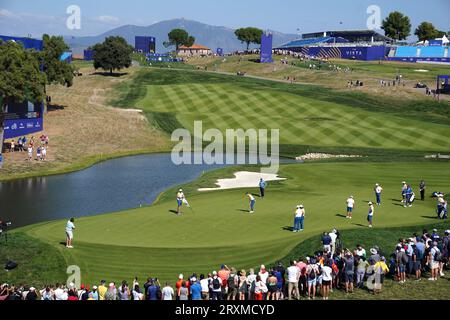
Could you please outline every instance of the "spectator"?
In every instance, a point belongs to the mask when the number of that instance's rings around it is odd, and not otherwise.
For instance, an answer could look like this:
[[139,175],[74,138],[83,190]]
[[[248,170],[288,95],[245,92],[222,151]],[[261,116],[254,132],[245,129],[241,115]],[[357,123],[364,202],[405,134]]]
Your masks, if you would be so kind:
[[248,286],[246,272],[245,270],[241,270],[239,277],[239,287],[238,292],[239,290],[239,300],[246,300],[246,299],[248,296]]
[[202,289],[201,284],[197,281],[196,277],[192,278],[192,284],[190,287],[190,293],[192,300],[202,300]]
[[165,286],[162,290],[162,300],[167,301],[172,301],[174,297],[174,293],[175,294],[173,289],[168,282]]
[[295,298],[299,300],[300,299],[299,284],[300,274],[300,270],[297,265],[295,261],[291,261],[291,266],[287,269],[288,281],[288,299],[292,301],[292,293],[294,293]]
[[99,300],[105,300],[105,295],[108,289],[105,285],[106,283],[106,281],[105,280],[101,280],[101,283],[98,289]]
[[179,300],[182,301],[187,301],[189,298],[189,291],[187,287],[186,281],[182,281],[182,283],[181,287],[179,291]]

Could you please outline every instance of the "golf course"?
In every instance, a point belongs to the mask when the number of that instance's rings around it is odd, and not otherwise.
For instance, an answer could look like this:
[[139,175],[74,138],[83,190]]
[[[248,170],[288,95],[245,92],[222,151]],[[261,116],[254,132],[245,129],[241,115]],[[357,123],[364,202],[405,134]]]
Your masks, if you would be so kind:
[[[288,265],[289,259],[310,254],[320,246],[320,233],[337,228],[342,232],[345,246],[352,249],[359,243],[367,248],[377,244],[387,256],[394,250],[399,238],[406,238],[425,228],[449,229],[450,223],[437,221],[436,200],[429,197],[432,191],[450,192],[450,161],[426,159],[427,155],[450,152],[450,120],[448,103],[429,100],[407,100],[362,92],[350,92],[324,87],[318,84],[291,84],[275,81],[191,70],[174,70],[142,67],[125,80],[114,84],[109,102],[112,106],[128,109],[140,109],[148,120],[148,125],[168,140],[175,129],[182,128],[193,130],[194,121],[202,121],[204,129],[216,128],[223,132],[228,129],[280,129],[280,153],[292,158],[310,151],[354,155],[359,158],[281,165],[278,176],[287,180],[268,183],[266,199],[256,198],[256,213],[249,215],[246,192],[259,193],[257,188],[202,192],[199,188],[213,188],[218,179],[231,178],[236,171],[260,171],[258,166],[236,166],[205,173],[198,180],[166,190],[153,205],[132,210],[76,219],[74,249],[66,250],[64,228],[67,221],[51,221],[14,230],[11,235],[11,246],[1,254],[16,260],[30,258],[17,272],[0,272],[0,279],[18,283],[30,278],[42,284],[66,280],[66,266],[75,265],[80,266],[83,283],[97,283],[102,279],[119,283],[125,279],[131,280],[135,275],[141,280],[151,275],[173,283],[179,274],[206,273],[216,270],[223,264],[241,269],[255,268],[262,264],[273,265],[279,260]],[[426,201],[417,201],[412,208],[404,208],[401,202],[401,181],[407,181],[416,191],[421,180],[427,181],[428,193]],[[431,284],[421,283],[402,292],[390,281],[381,297],[402,299],[411,294],[420,299],[420,292],[429,288]],[[367,222],[368,203],[375,200],[374,187],[377,182],[384,188],[382,206],[375,208],[374,229],[368,229]],[[292,233],[294,210],[299,203],[306,207],[305,232]],[[449,299],[449,281],[446,277],[433,285],[435,295],[427,295],[426,299]],[[177,216],[175,194],[181,186],[193,208],[184,208],[182,216]],[[353,221],[346,219],[346,199],[351,195],[355,196],[356,204]],[[355,298],[366,299],[369,293],[359,293]],[[334,298],[344,298],[343,294],[337,293]]]

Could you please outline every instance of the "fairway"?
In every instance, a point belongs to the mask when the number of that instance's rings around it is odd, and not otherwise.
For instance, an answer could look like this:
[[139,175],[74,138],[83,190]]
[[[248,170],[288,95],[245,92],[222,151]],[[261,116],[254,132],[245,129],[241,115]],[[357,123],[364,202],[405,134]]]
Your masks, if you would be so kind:
[[[212,187],[215,181],[212,177],[219,175],[231,175],[233,168],[207,174],[199,183],[183,186],[187,192],[188,198],[195,211],[185,210],[183,216],[176,216],[173,211],[176,204],[173,198],[174,189],[167,192],[157,204],[145,208],[95,217],[83,218],[76,221],[76,231],[75,250],[66,250],[63,244],[65,221],[50,222],[21,229],[31,236],[38,238],[56,248],[64,255],[68,265],[75,264],[81,266],[83,281],[95,282],[107,275],[111,280],[120,281],[137,275],[142,278],[154,274],[164,281],[173,279],[177,273],[209,272],[224,263],[239,268],[255,267],[262,263],[269,264],[285,257],[301,242],[313,236],[336,227],[342,229],[359,229],[363,232],[372,232],[366,227],[367,202],[374,200],[373,187],[376,182],[381,183],[385,189],[383,206],[375,208],[375,228],[425,224],[435,218],[435,200],[418,201],[413,208],[404,209],[399,202],[401,186],[400,182],[405,179],[415,187],[421,178],[426,180],[430,190],[447,191],[450,174],[450,164],[444,163],[353,164],[324,164],[286,165],[281,168],[280,175],[288,180],[270,184],[267,198],[263,200],[257,198],[256,215],[250,215],[246,212],[248,204],[244,196],[245,190],[233,190],[202,193],[194,191],[199,187]],[[307,209],[306,230],[303,234],[294,234],[287,229],[292,226],[295,205],[303,203]],[[351,195],[355,196],[357,204],[354,221],[345,220],[345,199]]]
[[[134,78],[133,83],[119,87],[123,94],[118,105],[142,109],[153,122],[163,130],[170,132],[180,126],[192,130],[195,121],[203,121],[203,129],[216,128],[222,130],[239,128],[248,129],[257,128],[280,129],[280,143],[287,145],[315,145],[335,147],[356,147],[413,150],[450,150],[450,141],[444,137],[450,136],[450,125],[429,123],[425,114],[422,121],[410,119],[408,113],[403,116],[376,112],[379,109],[389,109],[385,102],[369,101],[355,99],[336,92],[324,91],[321,87],[307,86],[295,86],[300,88],[294,88],[286,84],[279,84],[268,81],[240,80],[230,76],[206,74],[185,71],[143,70]],[[367,103],[373,111],[367,111]]]

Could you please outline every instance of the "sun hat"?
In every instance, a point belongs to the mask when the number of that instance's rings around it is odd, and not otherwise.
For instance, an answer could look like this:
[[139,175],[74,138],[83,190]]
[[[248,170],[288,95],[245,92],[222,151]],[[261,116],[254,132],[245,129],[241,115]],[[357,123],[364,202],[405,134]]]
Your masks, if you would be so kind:
[[184,278],[184,275],[182,274],[180,274],[178,278],[181,280],[185,279]]
[[29,291],[34,292],[36,289],[34,287],[30,287],[29,290]]
[[217,271],[213,271],[213,275],[216,276],[217,275]]
[[375,255],[376,254],[379,252],[374,248],[371,248],[370,250],[371,254]]
[[433,232],[437,232],[438,230],[437,229],[433,229]]

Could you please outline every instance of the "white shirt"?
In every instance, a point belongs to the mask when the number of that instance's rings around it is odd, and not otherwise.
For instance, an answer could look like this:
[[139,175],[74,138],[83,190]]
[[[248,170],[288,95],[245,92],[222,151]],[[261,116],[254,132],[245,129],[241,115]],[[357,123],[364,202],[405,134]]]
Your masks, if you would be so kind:
[[296,212],[296,216],[297,218],[304,217],[305,215],[305,210],[303,209],[297,209]]
[[325,266],[323,267],[322,268],[322,280],[325,281],[332,281],[332,270],[329,266]]
[[255,200],[254,196],[250,194],[248,195],[250,200],[253,201]]
[[200,284],[202,289],[202,292],[209,292],[209,279],[202,279],[204,280],[200,280]]
[[300,274],[300,269],[296,266],[289,266],[291,267],[287,268],[288,280],[288,282],[293,282],[291,283],[298,282],[299,272]]
[[330,238],[331,236],[332,244],[335,244],[337,238],[337,234],[336,234],[332,232],[333,233],[329,233]]
[[262,282],[267,283],[267,280],[269,276],[269,272],[266,271],[265,273],[259,272],[259,276],[260,276]]
[[252,274],[248,276],[247,279],[247,284],[250,285],[255,281],[256,281],[256,275]]
[[169,287],[164,287],[162,291],[163,300],[167,301],[168,300],[173,300],[174,292],[173,288]]
[[350,198],[347,200],[347,207],[352,208],[354,207],[355,201],[354,199]]
[[73,223],[69,220],[67,223],[66,228],[66,232],[72,232],[75,227],[74,223]]
[[375,190],[377,194],[381,194],[381,193],[383,190],[384,189],[380,186],[379,186],[375,188]]
[[28,153],[31,154],[33,153],[33,148],[32,147],[28,147]]
[[64,301],[68,299],[68,294],[63,289],[59,288],[57,288],[54,292],[55,296],[55,300]]
[[373,205],[369,207],[369,214],[368,212],[369,216],[373,216],[374,214],[374,206]]
[[356,253],[359,257],[366,256],[366,251],[364,248],[360,250],[356,250]]

